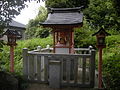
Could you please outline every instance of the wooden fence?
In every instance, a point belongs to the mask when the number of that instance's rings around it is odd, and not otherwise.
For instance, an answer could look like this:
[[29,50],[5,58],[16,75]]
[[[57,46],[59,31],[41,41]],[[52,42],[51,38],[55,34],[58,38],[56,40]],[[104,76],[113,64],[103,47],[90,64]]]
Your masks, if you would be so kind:
[[51,87],[52,86],[55,87],[70,86],[87,87],[94,87],[95,69],[95,50],[91,49],[76,49],[77,53],[79,51],[80,54],[62,54],[44,53],[31,51],[27,51],[29,50],[25,48],[23,50],[23,73],[26,79],[27,79],[32,82],[45,83],[49,83]]

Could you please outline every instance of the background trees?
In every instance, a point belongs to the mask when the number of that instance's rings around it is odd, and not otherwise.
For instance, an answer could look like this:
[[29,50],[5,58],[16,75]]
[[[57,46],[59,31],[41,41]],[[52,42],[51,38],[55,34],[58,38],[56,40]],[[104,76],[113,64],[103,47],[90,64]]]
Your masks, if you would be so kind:
[[73,0],[75,1],[71,0],[48,0],[46,1],[46,5],[47,7],[58,8],[67,8],[65,7],[69,8],[76,7],[84,6],[83,10],[84,14],[85,17],[91,26],[92,27],[96,29],[99,27],[101,27],[101,26],[109,30],[112,29],[116,30],[118,31],[120,27],[120,7],[119,5],[120,1],[118,0]]
[[89,0],[47,0],[46,3],[46,7],[50,7],[54,8],[52,7],[57,8],[67,8],[78,7],[82,6],[87,7],[89,2]]
[[120,18],[117,13],[117,11],[115,7],[118,7],[113,3],[116,3],[112,0],[90,0],[90,4],[87,6],[89,7],[84,10],[85,17],[87,18],[87,21],[92,25],[90,26],[96,27],[100,27],[102,26],[106,28],[106,29],[110,29],[114,28],[115,30],[119,30]]
[[49,35],[49,31],[50,29],[45,28],[47,29],[43,28],[42,27],[41,25],[40,27],[40,23],[41,23],[46,20],[47,16],[47,9],[41,6],[39,9],[38,15],[34,18],[36,19],[31,19],[28,24],[27,26],[26,33],[28,39],[36,37],[43,38],[47,37]]

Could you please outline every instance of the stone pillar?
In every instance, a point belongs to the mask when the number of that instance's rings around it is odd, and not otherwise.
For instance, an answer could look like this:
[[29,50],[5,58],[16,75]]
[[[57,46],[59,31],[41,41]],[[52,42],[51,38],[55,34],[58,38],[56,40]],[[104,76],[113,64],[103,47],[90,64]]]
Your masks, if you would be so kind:
[[28,58],[28,49],[27,48],[23,48],[23,74],[25,79],[28,79],[28,61],[29,63]]
[[61,78],[60,80],[61,76],[60,73],[61,75],[60,65],[61,67],[61,62],[59,61],[51,60],[49,63],[49,86],[52,88],[60,88],[60,82]]

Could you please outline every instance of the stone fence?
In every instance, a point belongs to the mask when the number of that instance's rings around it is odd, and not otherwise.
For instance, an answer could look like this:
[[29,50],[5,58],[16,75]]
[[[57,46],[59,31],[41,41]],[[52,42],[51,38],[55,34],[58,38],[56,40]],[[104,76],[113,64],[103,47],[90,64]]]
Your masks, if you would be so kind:
[[[25,47],[23,50],[23,74],[26,79],[31,82],[45,83],[49,83],[49,86],[53,88],[59,88],[65,86],[69,86],[86,87],[94,87],[95,69],[95,50],[90,48],[84,49],[76,49],[75,48],[76,52],[75,54],[63,54],[47,53],[32,51],[28,51],[27,47],[26,49]],[[80,54],[77,54],[78,50]]]

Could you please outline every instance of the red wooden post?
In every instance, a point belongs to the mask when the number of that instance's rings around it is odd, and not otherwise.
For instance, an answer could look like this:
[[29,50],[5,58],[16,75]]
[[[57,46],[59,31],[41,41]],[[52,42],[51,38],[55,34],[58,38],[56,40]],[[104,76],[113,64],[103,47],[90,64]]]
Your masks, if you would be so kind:
[[98,88],[101,89],[102,87],[102,47],[100,47],[99,50],[99,56],[98,69]]
[[96,34],[97,42],[97,47],[99,50],[99,54],[98,67],[98,88],[101,89],[102,89],[102,49],[106,47],[105,42],[105,37],[109,35],[110,35],[110,34],[106,32],[102,27],[98,32],[95,33],[91,36],[95,36]]
[[14,72],[14,46],[10,46],[10,72]]
[[55,53],[55,32],[53,32],[53,53]]
[[96,34],[97,42],[97,47],[99,50],[99,55],[98,68],[98,88],[101,89],[102,89],[102,49],[106,47],[105,42],[105,37],[112,34],[107,33],[103,28],[102,28],[97,32],[95,33],[91,36],[95,36]]

